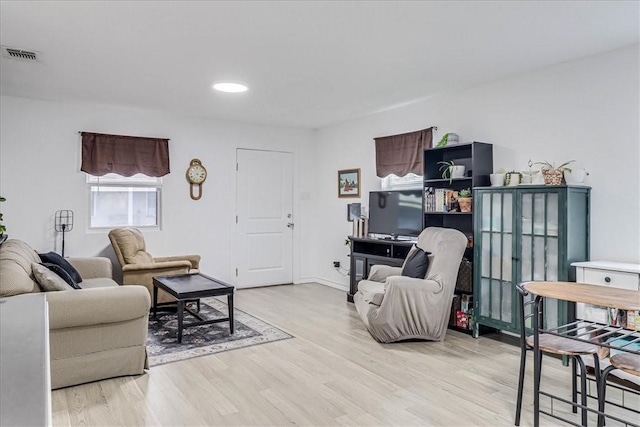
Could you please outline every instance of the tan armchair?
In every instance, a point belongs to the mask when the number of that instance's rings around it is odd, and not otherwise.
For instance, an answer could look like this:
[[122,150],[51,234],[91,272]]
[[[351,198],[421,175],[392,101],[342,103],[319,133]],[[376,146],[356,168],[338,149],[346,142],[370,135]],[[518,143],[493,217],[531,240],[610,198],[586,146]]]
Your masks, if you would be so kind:
[[372,265],[368,280],[361,280],[358,284],[358,291],[354,296],[355,307],[370,333],[377,341],[386,343],[416,338],[438,341],[444,341],[451,308],[459,266],[467,244],[467,237],[459,230],[435,227],[430,227],[421,232],[416,246],[429,253],[429,265],[425,278],[416,278],[401,276],[402,268],[383,265]]
[[[144,285],[153,295],[153,276],[161,276],[199,273],[200,255],[191,255],[164,257],[155,258],[147,252],[144,238],[140,230],[133,228],[120,228],[109,231],[109,238],[121,266],[124,285]],[[159,289],[158,302],[171,302],[175,300],[163,291]]]

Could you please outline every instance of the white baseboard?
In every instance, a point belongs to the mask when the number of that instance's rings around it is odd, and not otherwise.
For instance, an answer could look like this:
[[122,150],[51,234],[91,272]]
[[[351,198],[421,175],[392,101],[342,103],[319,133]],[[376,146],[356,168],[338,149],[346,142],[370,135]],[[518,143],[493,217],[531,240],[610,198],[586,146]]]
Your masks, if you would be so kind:
[[324,279],[318,278],[300,278],[298,283],[316,283],[333,288],[345,291],[346,293],[348,290],[348,285],[344,285],[344,284]]

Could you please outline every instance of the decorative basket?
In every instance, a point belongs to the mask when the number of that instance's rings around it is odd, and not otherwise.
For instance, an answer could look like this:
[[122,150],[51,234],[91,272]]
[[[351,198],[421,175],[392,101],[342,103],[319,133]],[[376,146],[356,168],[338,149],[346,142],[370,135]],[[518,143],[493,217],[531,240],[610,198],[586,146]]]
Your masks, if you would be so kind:
[[463,258],[460,265],[457,278],[456,285],[456,290],[468,292],[473,292],[473,284],[472,277],[473,271],[472,262],[465,258]]
[[553,169],[555,170],[546,169],[542,169],[541,171],[544,179],[545,185],[562,185],[564,182],[564,177],[563,170]]

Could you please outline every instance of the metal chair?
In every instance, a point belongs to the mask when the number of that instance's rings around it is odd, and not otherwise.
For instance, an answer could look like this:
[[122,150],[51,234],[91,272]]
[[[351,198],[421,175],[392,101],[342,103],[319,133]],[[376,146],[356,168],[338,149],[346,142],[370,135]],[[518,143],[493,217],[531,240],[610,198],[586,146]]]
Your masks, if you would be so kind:
[[598,411],[602,414],[598,415],[598,426],[604,426],[604,417],[602,413],[604,413],[606,397],[606,391],[607,379],[611,371],[618,369],[632,375],[640,377],[640,355],[625,353],[620,353],[610,357],[610,365],[603,370],[600,376],[598,391],[598,400],[599,406]]
[[[541,355],[545,353],[571,357],[572,361],[572,403],[577,404],[577,378],[576,365],[580,366],[581,390],[581,421],[583,426],[587,426],[587,377],[586,368],[581,356],[593,355],[594,361],[596,380],[598,380],[600,370],[599,365],[598,346],[547,333],[541,333],[538,338]],[[544,325],[543,306],[543,300],[540,298],[539,311],[535,312],[535,299],[524,300],[530,295],[525,288],[527,281],[516,286],[519,294],[520,308],[520,333],[521,355],[515,425],[520,425],[526,358],[526,350],[534,350],[534,336],[527,336],[526,321],[538,315],[538,325]],[[540,357],[540,365],[537,371],[540,376],[542,357]],[[573,412],[577,414],[577,407],[573,405]],[[538,385],[541,379],[538,375]]]

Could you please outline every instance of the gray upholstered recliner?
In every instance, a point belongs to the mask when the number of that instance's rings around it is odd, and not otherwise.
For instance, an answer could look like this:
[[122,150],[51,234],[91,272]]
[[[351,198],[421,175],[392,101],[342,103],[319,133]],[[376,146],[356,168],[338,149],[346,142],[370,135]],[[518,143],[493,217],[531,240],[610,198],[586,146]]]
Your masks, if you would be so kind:
[[383,265],[372,265],[368,279],[358,282],[358,291],[354,296],[355,306],[370,333],[377,341],[386,343],[416,338],[437,341],[443,341],[446,333],[459,266],[467,244],[467,237],[459,230],[435,227],[431,227],[424,230],[420,235],[416,246],[430,253],[429,258],[430,262],[425,279],[419,279],[401,276],[402,268]]

